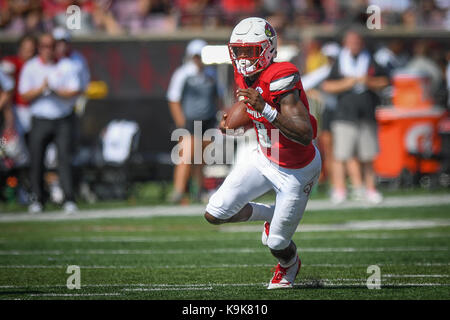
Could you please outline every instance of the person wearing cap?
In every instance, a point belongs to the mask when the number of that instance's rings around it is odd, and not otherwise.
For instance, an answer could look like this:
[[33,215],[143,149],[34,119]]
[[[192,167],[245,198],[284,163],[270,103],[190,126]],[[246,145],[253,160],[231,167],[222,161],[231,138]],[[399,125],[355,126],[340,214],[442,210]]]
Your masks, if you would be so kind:
[[40,36],[38,42],[38,55],[25,63],[19,78],[19,92],[24,100],[30,103],[32,118],[30,137],[30,154],[31,158],[30,171],[30,177],[33,196],[29,209],[30,213],[42,212],[45,201],[44,190],[44,158],[47,147],[53,140],[56,145],[58,156],[58,171],[64,193],[64,201],[63,208],[66,213],[76,212],[77,207],[74,201],[74,192],[71,162],[72,158],[73,136],[73,111],[74,103],[81,90],[81,82],[75,65],[67,57],[56,61],[54,56],[55,42],[51,34],[45,33]]
[[60,27],[58,27],[53,30],[52,34],[55,41],[55,59],[59,60],[65,57],[69,58],[75,64],[79,74],[81,85],[82,91],[85,91],[90,81],[90,74],[89,67],[86,60],[82,54],[71,47],[71,35],[67,29]]
[[[219,99],[218,88],[216,80],[210,69],[206,68],[202,63],[201,54],[203,48],[207,45],[205,41],[200,39],[195,39],[188,43],[185,55],[185,62],[174,73],[171,78],[167,93],[167,97],[170,111],[173,119],[177,128],[184,128],[190,133],[182,137],[180,142],[182,150],[193,150],[194,140],[202,138],[194,136],[194,125],[201,125],[201,131],[202,135],[208,129],[216,127],[216,116]],[[192,176],[192,184],[196,200],[200,200],[202,181],[203,177],[201,164],[191,164],[194,152],[190,152],[191,158],[188,157],[188,153],[184,153],[184,157],[182,163],[176,165],[174,171],[174,189],[169,201],[173,203],[179,203],[183,198],[190,176]],[[201,141],[203,149],[208,144],[204,141]]]
[[[73,49],[71,43],[72,37],[70,31],[62,27],[58,27],[53,30],[52,34],[55,41],[55,59],[58,61],[68,58],[73,65],[79,78],[81,87],[81,92],[74,100],[74,107],[76,116],[73,117],[74,123],[73,127],[74,135],[73,133],[74,138],[73,142],[76,147],[80,133],[80,127],[79,118],[84,110],[87,99],[83,93],[86,91],[90,81],[90,71],[86,60],[81,53]],[[52,201],[59,203],[61,201],[64,193],[61,187],[60,180],[56,172],[49,172],[46,176],[46,181],[49,186],[50,194]]]

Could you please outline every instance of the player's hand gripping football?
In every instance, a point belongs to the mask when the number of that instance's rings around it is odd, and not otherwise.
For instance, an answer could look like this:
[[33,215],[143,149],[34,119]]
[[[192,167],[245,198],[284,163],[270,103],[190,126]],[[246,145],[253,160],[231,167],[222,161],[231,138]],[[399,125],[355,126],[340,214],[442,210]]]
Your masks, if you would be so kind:
[[219,128],[221,132],[225,134],[226,133],[226,129],[228,129],[228,126],[227,128],[226,123],[227,113],[224,113],[221,120],[219,124]]
[[249,88],[245,89],[238,89],[236,92],[238,97],[244,97],[242,101],[242,102],[250,104],[256,111],[261,112],[263,111],[265,104],[265,102],[260,93],[256,90],[252,88]]

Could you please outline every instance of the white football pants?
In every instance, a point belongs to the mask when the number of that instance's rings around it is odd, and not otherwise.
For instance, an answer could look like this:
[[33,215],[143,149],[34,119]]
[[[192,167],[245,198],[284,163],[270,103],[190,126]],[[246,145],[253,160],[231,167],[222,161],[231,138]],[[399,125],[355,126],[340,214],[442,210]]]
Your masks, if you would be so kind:
[[[319,178],[321,167],[321,158],[317,147],[315,157],[306,167],[299,169],[289,169],[281,167],[266,158],[258,148],[252,151],[246,162],[242,162],[232,170],[218,190],[212,195],[206,208],[208,213],[219,219],[228,219],[237,213],[248,203],[272,189],[276,191],[276,201],[274,205],[268,206],[269,216],[267,220],[271,224],[267,243],[270,249],[277,250],[285,249],[289,244],[303,215],[312,188]],[[252,204],[253,207],[258,206],[265,206],[260,204]]]

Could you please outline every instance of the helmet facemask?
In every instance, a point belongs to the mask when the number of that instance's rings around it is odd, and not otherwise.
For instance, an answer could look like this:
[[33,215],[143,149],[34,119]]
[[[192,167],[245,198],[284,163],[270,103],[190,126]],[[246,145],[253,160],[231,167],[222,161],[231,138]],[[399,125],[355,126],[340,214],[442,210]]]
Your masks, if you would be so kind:
[[268,64],[264,57],[267,50],[269,46],[269,42],[267,40],[256,43],[230,43],[228,47],[235,71],[244,76],[250,76],[255,74],[261,71],[266,68]]

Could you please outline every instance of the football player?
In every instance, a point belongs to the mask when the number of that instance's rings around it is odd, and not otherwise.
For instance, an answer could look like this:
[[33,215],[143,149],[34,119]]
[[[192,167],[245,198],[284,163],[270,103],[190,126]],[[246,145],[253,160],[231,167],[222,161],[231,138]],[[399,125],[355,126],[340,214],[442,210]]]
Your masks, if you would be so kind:
[[[258,148],[248,157],[248,161],[234,168],[216,193],[212,195],[206,208],[205,219],[213,224],[248,221],[264,221],[262,236],[262,243],[268,246],[272,254],[278,261],[274,274],[267,289],[292,288],[301,265],[296,246],[292,238],[303,215],[311,189],[318,179],[321,168],[321,160],[319,152],[312,142],[317,130],[316,120],[309,112],[308,102],[302,86],[298,69],[289,62],[274,62],[277,52],[277,35],[272,26],[262,18],[253,17],[242,20],[233,29],[228,47],[235,73],[235,81],[238,88],[237,97],[247,104],[247,112],[252,121],[258,140]],[[276,191],[276,203],[272,205],[250,202],[271,189]],[[225,130],[225,120],[221,121],[221,129]]]

